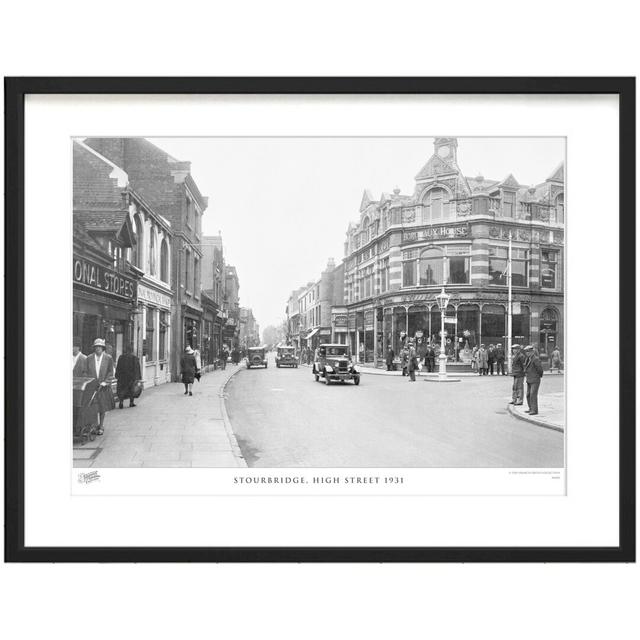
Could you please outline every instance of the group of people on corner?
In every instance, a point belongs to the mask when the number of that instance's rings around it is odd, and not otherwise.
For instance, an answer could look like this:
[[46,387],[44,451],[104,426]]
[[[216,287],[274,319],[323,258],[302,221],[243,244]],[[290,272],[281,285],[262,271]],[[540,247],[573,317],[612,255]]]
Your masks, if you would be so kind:
[[136,407],[134,399],[140,395],[141,387],[141,372],[139,359],[135,355],[131,346],[127,345],[123,354],[119,357],[115,369],[112,355],[106,352],[106,344],[104,339],[96,338],[93,343],[93,353],[87,356],[82,353],[80,343],[74,339],[72,364],[74,377],[87,377],[96,378],[98,385],[95,400],[98,408],[99,422],[97,434],[103,436],[105,413],[115,408],[115,401],[110,385],[115,377],[117,381],[117,396],[119,400],[119,409],[123,408],[124,400],[129,399],[129,407]]
[[505,368],[505,361],[506,357],[505,350],[500,342],[496,346],[490,344],[488,350],[483,343],[479,347],[475,346],[472,351],[471,360],[471,365],[473,370],[478,371],[478,375],[494,375],[494,365],[497,375],[506,375]]
[[[420,359],[424,359],[425,366],[429,372],[433,371],[435,367],[435,350],[429,344],[423,354],[418,352],[413,341],[409,340],[400,351],[399,357],[403,376],[408,376],[410,381],[415,381],[415,373],[420,367]],[[395,369],[395,352],[389,345],[386,356],[386,361],[387,371],[391,371]]]
[[513,352],[512,359],[512,373],[513,377],[512,400],[510,403],[516,406],[523,405],[524,387],[524,381],[526,377],[527,387],[526,396],[528,409],[524,411],[530,415],[538,415],[538,393],[541,379],[543,375],[543,369],[541,361],[532,345],[528,345],[523,348],[519,344],[515,344],[511,347]]

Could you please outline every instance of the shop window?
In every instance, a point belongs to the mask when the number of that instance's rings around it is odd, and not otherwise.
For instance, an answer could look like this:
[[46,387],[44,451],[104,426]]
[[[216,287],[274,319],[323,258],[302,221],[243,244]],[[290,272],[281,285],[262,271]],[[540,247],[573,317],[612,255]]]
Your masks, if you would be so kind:
[[490,343],[495,345],[499,342],[504,345],[506,338],[506,327],[505,308],[499,305],[485,305],[482,309],[482,317],[481,336],[482,342],[488,347]]
[[[508,248],[500,246],[492,246],[489,250],[489,284],[507,286],[508,256]],[[527,287],[528,285],[529,251],[524,249],[512,248],[511,272],[512,276],[512,286],[521,287]]]
[[153,361],[155,356],[154,351],[154,319],[155,313],[152,308],[148,308],[146,314],[146,322],[145,347],[145,354],[148,361]]
[[159,351],[158,356],[159,360],[166,360],[166,347],[167,325],[167,313],[162,310],[159,314]]

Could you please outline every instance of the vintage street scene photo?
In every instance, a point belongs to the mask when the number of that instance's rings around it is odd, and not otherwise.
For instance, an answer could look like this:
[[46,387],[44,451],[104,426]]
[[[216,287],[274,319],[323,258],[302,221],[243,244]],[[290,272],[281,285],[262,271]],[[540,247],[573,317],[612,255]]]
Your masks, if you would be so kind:
[[198,138],[84,137],[71,140],[73,172],[72,340],[73,464],[78,471],[105,468],[565,468],[565,138],[466,137],[450,134],[430,137],[204,137]]

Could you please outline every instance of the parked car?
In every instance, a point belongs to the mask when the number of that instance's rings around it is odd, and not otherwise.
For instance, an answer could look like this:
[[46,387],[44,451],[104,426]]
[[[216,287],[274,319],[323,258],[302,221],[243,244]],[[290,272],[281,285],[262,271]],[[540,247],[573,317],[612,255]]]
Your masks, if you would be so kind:
[[360,371],[358,367],[351,359],[348,346],[343,344],[321,344],[317,350],[314,359],[312,371],[316,381],[323,379],[328,386],[333,381],[344,382],[351,379],[355,385],[359,385],[360,381]]
[[291,346],[278,346],[276,352],[275,360],[276,364],[276,367],[286,366],[298,368],[298,364],[297,359],[295,355],[295,348]]
[[267,368],[266,348],[262,347],[251,347],[247,349],[246,366],[248,369],[255,366],[264,366],[264,368]]

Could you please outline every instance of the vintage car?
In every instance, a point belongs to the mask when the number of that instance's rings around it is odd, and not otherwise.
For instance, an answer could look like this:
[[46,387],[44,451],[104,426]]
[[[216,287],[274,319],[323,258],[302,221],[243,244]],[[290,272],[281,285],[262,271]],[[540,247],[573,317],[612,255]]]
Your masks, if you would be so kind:
[[264,366],[264,368],[267,368],[266,348],[262,347],[251,347],[247,349],[246,366],[248,369],[255,366]]
[[275,360],[276,364],[276,367],[286,366],[298,368],[298,362],[295,355],[295,348],[291,346],[278,346],[276,352]]
[[316,351],[312,372],[316,381],[323,379],[327,385],[334,381],[338,381],[343,382],[348,380],[352,380],[356,386],[360,383],[360,371],[357,365],[351,360],[348,346],[343,344],[321,344]]

